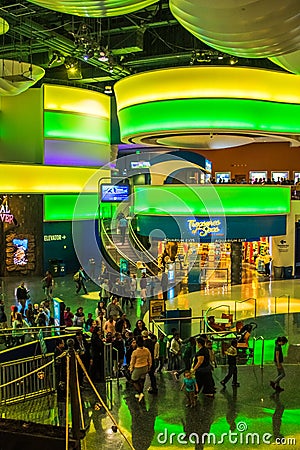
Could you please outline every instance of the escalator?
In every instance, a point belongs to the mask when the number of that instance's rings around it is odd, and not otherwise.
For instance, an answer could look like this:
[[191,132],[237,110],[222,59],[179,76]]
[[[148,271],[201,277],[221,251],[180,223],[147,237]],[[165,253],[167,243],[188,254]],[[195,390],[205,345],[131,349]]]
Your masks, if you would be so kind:
[[111,221],[107,219],[100,219],[100,229],[101,247],[102,253],[109,266],[118,273],[120,272],[120,265],[123,259],[128,262],[128,270],[132,273],[137,273],[138,268],[142,267],[146,268],[147,274],[151,276],[156,276],[159,271],[159,267],[155,258],[142,244],[136,235],[132,226],[131,221],[129,221],[128,230],[124,245],[120,241],[120,234],[118,234],[117,229],[111,226]]

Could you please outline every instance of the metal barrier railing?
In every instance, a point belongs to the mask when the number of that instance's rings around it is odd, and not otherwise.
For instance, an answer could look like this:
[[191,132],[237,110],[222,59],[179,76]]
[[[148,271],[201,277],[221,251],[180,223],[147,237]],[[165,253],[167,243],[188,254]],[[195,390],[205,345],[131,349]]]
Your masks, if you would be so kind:
[[237,319],[237,304],[240,304],[249,301],[254,300],[254,318],[256,318],[257,314],[257,299],[252,297],[246,299],[245,300],[235,301],[234,318],[235,322]]
[[[42,396],[43,394],[55,391],[55,375],[54,364],[49,364],[48,366],[41,370],[41,372],[33,373],[19,382],[13,383],[0,387],[0,404],[4,404],[13,403],[30,398]],[[53,361],[55,355],[51,354],[41,355],[33,357],[0,364],[0,386],[12,380],[17,379],[37,369],[44,364]]]
[[278,299],[282,298],[286,298],[287,300],[287,312],[289,315],[290,311],[290,295],[286,294],[283,294],[279,296],[275,296],[274,307],[274,313],[277,314],[277,303]]
[[[113,380],[117,380],[117,385],[119,388],[119,353],[117,349],[113,347],[113,343],[104,343],[104,376],[106,385],[106,389],[108,405],[109,409],[112,409],[113,405],[113,388],[112,386]],[[113,355],[113,351],[116,352],[116,358],[114,361]],[[116,362],[114,366],[115,360]]]
[[[207,268],[203,267],[201,270],[201,284],[202,282],[209,283],[224,283],[229,284],[229,272],[228,268]],[[206,273],[210,271],[214,272],[210,275],[208,277]],[[223,274],[224,272],[224,277],[222,276]]]
[[[187,320],[199,320],[199,328],[200,326],[199,332],[200,334],[204,332],[203,329],[203,321],[204,317],[202,316],[196,316],[192,317],[184,317],[164,318],[158,318],[154,321],[153,319],[152,322],[152,332],[154,332],[154,326],[159,327],[158,323],[178,322],[178,332],[181,336],[181,323],[186,323]],[[162,329],[160,326],[160,330],[163,334],[167,335],[166,334]]]
[[[215,307],[211,307],[204,311],[204,331],[207,332],[207,330],[216,331],[211,327],[207,321],[207,317],[211,316],[212,315],[211,313],[216,310],[222,308],[227,308],[227,314],[230,315],[230,305],[227,305],[223,304]],[[224,331],[226,331],[225,329]],[[203,311],[202,312],[203,314]]]
[[264,352],[265,338],[262,336],[258,336],[260,337],[253,337],[253,356],[252,365],[254,365],[255,351],[256,345],[256,341],[260,340],[262,341],[262,345],[261,360],[260,368],[263,368],[264,366]]

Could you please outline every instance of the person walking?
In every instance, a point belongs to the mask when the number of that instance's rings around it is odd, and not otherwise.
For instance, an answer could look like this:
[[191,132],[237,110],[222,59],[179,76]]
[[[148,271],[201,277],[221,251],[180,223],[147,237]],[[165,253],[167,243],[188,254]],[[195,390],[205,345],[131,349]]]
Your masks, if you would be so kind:
[[147,330],[143,330],[141,334],[144,340],[144,347],[148,348],[150,352],[152,361],[151,366],[148,372],[150,380],[151,386],[148,390],[149,393],[152,394],[156,395],[158,392],[156,379],[155,374],[155,368],[156,370],[155,363],[155,356],[156,358],[155,351],[155,340],[149,338],[149,334]]
[[280,387],[280,382],[285,376],[285,371],[283,367],[283,359],[282,346],[287,344],[288,340],[285,336],[281,336],[283,337],[278,337],[275,342],[274,359],[275,364],[277,369],[277,377],[273,380],[275,381],[270,381],[270,384],[273,389],[278,393],[284,391],[284,389]]
[[195,378],[193,378],[191,373],[190,370],[185,370],[184,373],[184,377],[183,382],[181,387],[181,391],[185,391],[186,398],[187,400],[186,407],[195,407],[196,405],[196,397],[198,393],[198,386]]
[[46,299],[51,300],[52,300],[53,296],[53,287],[54,281],[51,273],[49,272],[51,271],[46,271],[45,276],[42,280],[42,287],[44,291],[45,297]]
[[171,359],[170,363],[171,367],[171,370],[177,371],[180,370],[181,366],[181,351],[182,341],[180,337],[179,333],[175,333],[173,338],[171,341],[170,345],[169,354]]
[[125,242],[125,237],[128,224],[128,222],[125,216],[123,215],[122,215],[119,220],[119,226],[121,237],[121,244],[124,244]]
[[133,385],[137,392],[135,396],[139,402],[143,399],[144,395],[143,390],[144,388],[145,378],[151,367],[152,363],[151,353],[150,353],[149,349],[144,347],[144,340],[142,336],[137,336],[136,340],[137,344],[137,349],[133,351],[130,362],[130,366],[131,378]]
[[198,387],[199,393],[203,389],[203,394],[209,397],[214,397],[214,387],[212,378],[210,362],[209,355],[209,350],[205,346],[206,342],[203,338],[199,337],[197,341],[198,350],[195,357],[194,366],[191,370],[191,374],[195,373],[196,380]]
[[107,316],[108,318],[112,316],[114,321],[117,321],[118,318],[122,316],[123,312],[118,303],[118,298],[115,296],[114,296],[109,304],[108,303],[107,310]]
[[147,297],[147,282],[146,273],[143,272],[142,276],[140,280],[141,296],[142,300],[145,302]]
[[226,353],[228,362],[228,372],[225,378],[220,382],[224,388],[226,387],[226,383],[232,378],[233,378],[232,385],[234,387],[239,387],[240,385],[237,380],[237,340],[235,339],[231,341],[231,346],[227,349]]
[[272,259],[272,258],[268,251],[263,258],[264,265],[265,271],[265,276],[270,276],[270,266]]
[[26,302],[29,298],[29,289],[28,291],[26,287],[24,281],[22,281],[18,287],[16,291],[17,302],[18,300],[19,304],[20,302],[21,308],[20,312],[24,318],[25,315],[25,312]]
[[86,296],[88,293],[85,284],[86,278],[82,267],[80,267],[78,271],[74,274],[73,279],[75,281],[76,285],[76,294],[78,294],[82,288]]
[[163,272],[161,278],[161,287],[164,301],[168,299],[168,274],[165,272]]
[[133,302],[135,301],[136,297],[137,283],[136,274],[133,274],[131,279],[130,286],[130,292],[131,308],[133,308]]

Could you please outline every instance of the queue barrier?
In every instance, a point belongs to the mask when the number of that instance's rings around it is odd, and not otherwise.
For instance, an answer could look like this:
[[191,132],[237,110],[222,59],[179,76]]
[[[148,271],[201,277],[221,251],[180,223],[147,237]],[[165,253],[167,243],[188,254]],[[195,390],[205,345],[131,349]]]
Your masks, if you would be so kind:
[[[35,398],[55,391],[55,381],[54,358],[54,354],[49,354],[45,355],[38,355],[34,357],[22,359],[0,364],[0,405],[14,403],[31,398]],[[36,370],[40,367],[47,363],[51,363],[41,370],[30,375],[17,382],[5,385],[7,383],[12,380],[18,379]]]

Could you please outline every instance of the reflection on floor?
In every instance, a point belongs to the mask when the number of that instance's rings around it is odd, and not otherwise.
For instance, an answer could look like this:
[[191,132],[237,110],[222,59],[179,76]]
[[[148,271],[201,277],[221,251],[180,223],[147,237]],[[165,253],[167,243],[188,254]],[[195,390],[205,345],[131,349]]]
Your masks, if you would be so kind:
[[[196,408],[186,408],[184,395],[180,390],[180,383],[174,381],[170,373],[165,372],[158,376],[159,395],[155,396],[147,393],[148,379],[146,383],[145,398],[139,405],[131,386],[126,387],[125,381],[121,381],[119,390],[115,382],[113,388],[113,404],[112,413],[137,450],[165,448],[170,449],[188,448],[203,449],[212,449],[219,445],[221,449],[242,448],[253,448],[268,449],[276,437],[282,439],[282,444],[275,448],[296,449],[300,447],[299,418],[299,396],[298,382],[300,374],[300,367],[295,365],[286,365],[286,379],[282,383],[285,389],[281,394],[274,394],[268,383],[274,375],[274,366],[269,366],[262,370],[257,367],[247,366],[239,366],[239,379],[241,386],[234,389],[229,382],[225,391],[219,383],[224,376],[226,367],[215,368],[214,374],[217,390],[215,400],[199,395]],[[86,384],[82,394],[85,423],[88,431],[83,449],[92,450],[104,450],[127,449],[128,447],[120,433],[114,433],[111,428],[112,422],[103,410],[95,409],[96,397]],[[1,418],[13,418],[65,426],[65,404],[56,402],[55,397],[45,398],[37,400],[25,401],[21,404],[0,407]],[[104,397],[103,387],[100,391]],[[199,441],[199,445],[194,444]]]
[[[230,429],[238,434],[239,444],[230,443],[227,435],[223,437],[222,448],[245,448],[244,441],[243,426],[250,433],[258,433],[260,441],[259,448],[268,448],[268,436],[264,433],[271,433],[274,437],[295,438],[298,442],[279,446],[279,448],[292,449],[300,448],[299,419],[299,387],[300,365],[286,365],[287,376],[283,382],[285,391],[277,396],[272,393],[269,383],[274,374],[274,365],[266,365],[262,371],[258,366],[239,366],[239,380],[242,386],[234,392],[230,384],[225,392],[219,389],[214,400],[200,397],[196,409],[185,408],[184,395],[179,392],[179,384],[173,381],[170,373],[163,373],[158,379],[159,396],[153,397],[146,393],[144,402],[139,405],[134,397],[134,392],[122,381],[119,390],[114,384],[113,407],[112,412],[119,423],[132,438],[134,449],[141,450],[161,448],[178,449],[184,445],[188,448],[209,449],[215,448],[213,439],[220,443],[222,433],[229,433]],[[288,335],[290,342],[300,344],[299,333],[295,333],[288,320],[279,321],[281,313],[300,312],[300,280],[295,279],[278,281],[261,279],[254,275],[250,283],[237,286],[208,286],[200,291],[188,293],[186,289],[175,288],[171,290],[167,304],[168,309],[184,309],[191,308],[194,316],[199,315],[210,306],[227,305],[234,311],[236,301],[247,300],[242,303],[237,303],[237,318],[253,317],[255,301],[258,315],[263,315],[266,319],[270,318],[270,329],[278,322],[281,333]],[[110,420],[103,412],[93,409],[96,401],[94,394],[86,388],[83,392],[83,400],[86,421],[90,423],[86,441],[86,450],[103,449],[128,449],[119,433],[112,433]],[[64,423],[64,404],[57,405],[53,399],[45,399],[36,401],[25,401],[21,404],[0,407],[2,417],[15,418],[53,424]],[[91,282],[87,284],[89,295],[76,295],[74,283],[71,276],[56,279],[55,296],[59,297],[74,311],[81,305],[86,313],[94,313],[98,298],[98,286]],[[21,280],[14,278],[4,279],[4,296],[7,313],[11,304],[15,304],[14,291]],[[43,301],[43,295],[40,278],[27,278],[25,283],[30,290],[32,303]],[[147,312],[147,304],[143,305],[137,298],[135,308],[126,310],[132,324]],[[217,387],[227,368],[218,367],[214,374]],[[204,445],[201,444],[202,434],[209,431],[215,434],[215,439],[211,434]],[[264,325],[257,329],[261,335],[266,331]],[[190,437],[187,443],[183,442],[184,438],[182,432]],[[270,358],[273,351],[273,341],[270,341]],[[254,443],[245,446],[252,449],[258,446]],[[200,439],[199,446],[192,443]],[[298,327],[298,322],[294,320],[293,325]],[[274,317],[275,303],[277,313]]]

